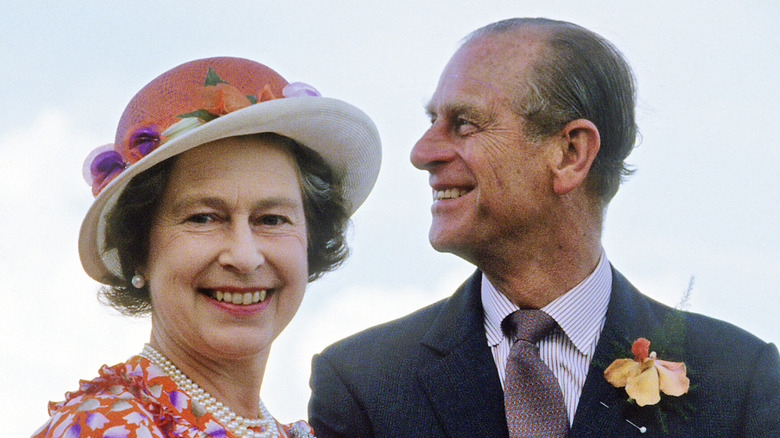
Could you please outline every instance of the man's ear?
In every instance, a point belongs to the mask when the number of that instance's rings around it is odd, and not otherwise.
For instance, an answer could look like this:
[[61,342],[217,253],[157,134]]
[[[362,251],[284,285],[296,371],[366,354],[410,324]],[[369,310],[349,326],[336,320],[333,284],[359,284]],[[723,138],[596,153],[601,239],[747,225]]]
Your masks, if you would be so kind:
[[560,149],[555,155],[555,161],[553,165],[553,191],[559,195],[567,194],[583,183],[600,148],[600,137],[597,127],[591,121],[584,119],[577,119],[568,123],[562,130],[559,137],[560,143]]

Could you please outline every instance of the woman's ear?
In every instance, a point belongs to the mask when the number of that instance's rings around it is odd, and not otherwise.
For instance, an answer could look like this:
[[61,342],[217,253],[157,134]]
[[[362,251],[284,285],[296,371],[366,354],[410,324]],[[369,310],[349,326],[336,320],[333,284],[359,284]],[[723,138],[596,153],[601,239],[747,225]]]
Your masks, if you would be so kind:
[[600,137],[597,127],[591,121],[584,119],[577,119],[568,123],[562,130],[560,137],[560,149],[556,155],[556,161],[553,167],[553,189],[556,194],[561,195],[567,194],[582,184],[586,178],[600,147]]

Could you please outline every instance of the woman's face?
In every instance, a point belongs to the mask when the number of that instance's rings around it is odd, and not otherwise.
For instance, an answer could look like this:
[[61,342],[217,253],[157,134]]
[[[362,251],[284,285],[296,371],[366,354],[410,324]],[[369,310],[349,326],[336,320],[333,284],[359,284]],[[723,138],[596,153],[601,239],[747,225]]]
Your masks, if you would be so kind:
[[258,354],[266,356],[272,342],[295,315],[302,299],[308,276],[306,224],[297,167],[291,154],[272,140],[249,137],[232,137],[203,145],[182,154],[176,160],[151,229],[147,264],[142,271],[148,282],[152,299],[152,342],[165,354],[239,359]]

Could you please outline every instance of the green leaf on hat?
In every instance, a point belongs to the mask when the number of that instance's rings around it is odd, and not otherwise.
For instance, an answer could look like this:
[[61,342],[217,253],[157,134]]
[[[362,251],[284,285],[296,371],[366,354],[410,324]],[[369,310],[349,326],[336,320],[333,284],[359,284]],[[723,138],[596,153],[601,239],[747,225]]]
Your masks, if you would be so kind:
[[245,95],[252,105],[257,103],[257,98],[253,95]]
[[200,119],[204,122],[208,122],[219,117],[211,113],[204,109],[200,109],[195,111],[188,113],[177,115],[177,117],[182,119],[192,117],[196,117]]
[[204,86],[215,86],[220,83],[227,83],[225,80],[224,82],[210,66],[209,68],[204,82]]

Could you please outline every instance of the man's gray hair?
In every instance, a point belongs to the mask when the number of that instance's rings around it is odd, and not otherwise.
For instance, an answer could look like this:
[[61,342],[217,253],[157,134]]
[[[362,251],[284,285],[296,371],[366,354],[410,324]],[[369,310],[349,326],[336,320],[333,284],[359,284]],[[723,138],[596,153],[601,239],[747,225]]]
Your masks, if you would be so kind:
[[616,193],[622,180],[633,171],[624,162],[636,143],[637,131],[634,112],[636,95],[634,78],[630,67],[620,51],[608,41],[592,31],[571,23],[541,18],[514,18],[493,23],[476,30],[466,37],[464,46],[475,39],[523,31],[525,35],[539,35],[546,46],[533,62],[518,89],[514,105],[517,112],[526,119],[528,134],[534,138],[542,138],[556,133],[572,120],[586,119],[594,123],[600,133],[601,145],[588,176],[587,187],[605,206]]

